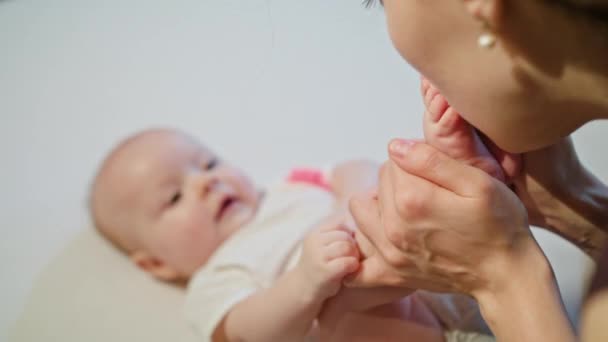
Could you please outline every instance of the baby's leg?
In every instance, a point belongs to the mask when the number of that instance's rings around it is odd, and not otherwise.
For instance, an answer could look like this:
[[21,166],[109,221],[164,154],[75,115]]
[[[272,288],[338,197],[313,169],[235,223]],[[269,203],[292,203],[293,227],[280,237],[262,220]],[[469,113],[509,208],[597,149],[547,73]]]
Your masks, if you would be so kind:
[[430,336],[441,335],[442,331],[440,323],[423,301],[419,300],[409,289],[387,288],[362,289],[358,288],[344,288],[334,297],[327,301],[319,320],[322,341],[387,341],[408,340],[404,338],[409,336],[412,341],[433,340]]
[[410,320],[414,320],[422,324],[432,326],[438,326],[438,322],[425,304],[414,295],[412,290],[402,288],[379,287],[375,288],[344,288],[335,296],[327,301],[323,311],[322,316],[326,322],[331,323],[334,319],[339,318],[342,313],[347,312],[373,312],[374,314],[389,317],[399,317]]
[[376,341],[389,342],[420,341],[431,342],[444,342],[445,338],[442,330],[433,327],[429,327],[416,322],[400,319],[402,318],[380,316],[369,312],[348,312],[343,314],[337,324],[326,328],[321,326],[320,342],[376,342]]

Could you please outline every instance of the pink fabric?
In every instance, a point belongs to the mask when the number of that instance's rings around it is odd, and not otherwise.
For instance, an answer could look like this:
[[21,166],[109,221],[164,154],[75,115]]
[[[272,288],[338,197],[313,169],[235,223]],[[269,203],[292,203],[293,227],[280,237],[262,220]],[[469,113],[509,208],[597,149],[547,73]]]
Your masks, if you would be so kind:
[[300,183],[304,183],[309,184],[313,186],[319,187],[327,191],[331,191],[331,188],[324,174],[321,170],[310,168],[294,168],[289,174],[287,178],[287,182]]

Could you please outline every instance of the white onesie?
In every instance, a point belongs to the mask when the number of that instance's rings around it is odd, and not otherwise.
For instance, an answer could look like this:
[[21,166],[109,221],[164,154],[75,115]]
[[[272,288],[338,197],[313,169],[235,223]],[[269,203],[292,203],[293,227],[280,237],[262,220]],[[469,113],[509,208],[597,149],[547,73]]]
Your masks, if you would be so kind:
[[206,341],[210,341],[215,328],[234,305],[257,290],[270,287],[280,275],[293,266],[298,259],[300,243],[306,234],[330,214],[334,203],[334,198],[332,194],[320,188],[304,184],[284,182],[269,188],[263,199],[258,212],[252,222],[243,227],[222,244],[203,267],[195,273],[188,286],[185,308],[188,321],[194,326],[196,333]]

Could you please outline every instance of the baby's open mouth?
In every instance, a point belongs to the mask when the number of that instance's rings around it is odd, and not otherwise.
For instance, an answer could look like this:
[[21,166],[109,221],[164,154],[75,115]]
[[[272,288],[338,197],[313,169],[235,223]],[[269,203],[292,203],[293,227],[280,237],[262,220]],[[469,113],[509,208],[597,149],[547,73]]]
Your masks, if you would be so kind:
[[229,196],[227,196],[227,197],[223,199],[216,214],[215,221],[220,221],[224,216],[231,206],[235,203],[236,199],[236,198]]

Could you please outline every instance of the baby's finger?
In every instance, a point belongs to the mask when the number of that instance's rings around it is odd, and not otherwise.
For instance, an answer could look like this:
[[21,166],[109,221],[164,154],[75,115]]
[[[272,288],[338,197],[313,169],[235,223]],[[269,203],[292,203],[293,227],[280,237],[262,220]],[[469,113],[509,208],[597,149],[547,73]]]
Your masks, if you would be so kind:
[[324,246],[326,246],[334,242],[341,241],[349,242],[355,244],[356,242],[354,237],[354,233],[348,230],[333,230],[335,231],[324,232],[319,238],[320,243]]
[[359,259],[360,255],[357,247],[354,243],[345,241],[337,241],[325,246],[323,251],[324,255],[323,256],[325,261],[330,261],[337,258],[344,257],[354,257]]
[[335,279],[342,279],[347,275],[356,271],[359,267],[359,262],[358,258],[352,257],[344,257],[331,260],[328,265],[330,272]]
[[340,223],[340,224],[337,225],[332,229],[328,231],[342,231],[346,232],[351,233],[355,230],[351,227],[353,227],[353,224],[350,224],[345,218],[345,220]]
[[346,216],[341,214],[339,215],[334,215],[328,218],[322,223],[319,226],[319,231],[323,232],[327,231],[331,231],[337,229],[341,226],[344,226],[346,221]]

